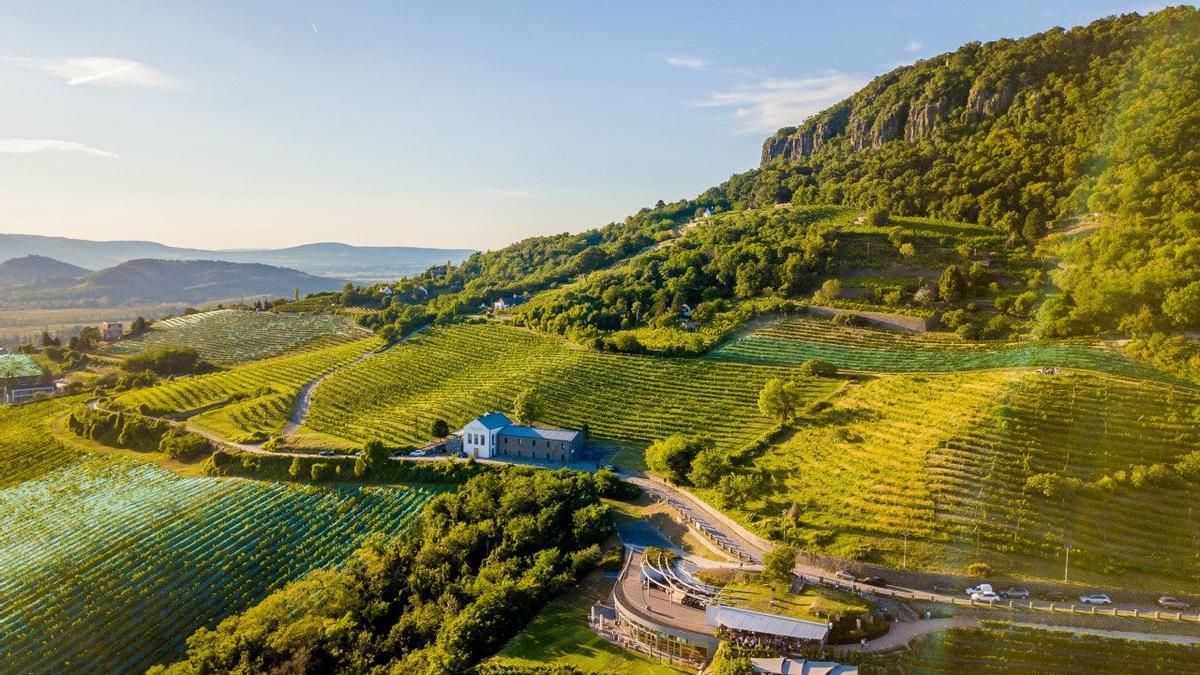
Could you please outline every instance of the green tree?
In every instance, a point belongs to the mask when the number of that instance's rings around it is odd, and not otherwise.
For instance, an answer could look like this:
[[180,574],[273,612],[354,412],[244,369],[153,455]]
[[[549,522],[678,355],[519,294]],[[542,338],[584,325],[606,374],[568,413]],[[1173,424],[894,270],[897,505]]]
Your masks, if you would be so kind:
[[877,207],[868,211],[867,216],[867,222],[873,226],[878,227],[885,227],[890,224],[891,220],[889,211],[885,208]]
[[758,399],[758,406],[763,415],[783,422],[794,416],[798,405],[802,398],[799,388],[795,382],[785,381],[779,378],[771,378],[765,382]]
[[677,434],[656,442],[647,448],[645,455],[647,467],[677,483],[686,483],[694,460],[701,452],[715,446],[712,440],[705,437],[691,437]]
[[1167,293],[1162,305],[1163,313],[1175,326],[1181,329],[1200,329],[1200,281],[1196,281]]
[[443,419],[436,419],[431,426],[431,433],[434,438],[443,438],[449,435],[450,431],[448,423]]
[[534,388],[528,388],[519,392],[513,403],[513,412],[515,421],[520,424],[528,425],[533,424],[540,415],[539,403]]
[[966,295],[968,288],[968,282],[965,273],[960,265],[954,264],[947,267],[943,272],[939,280],[938,286],[939,294],[942,300],[952,302],[963,299]]
[[730,473],[732,469],[726,454],[713,448],[699,452],[693,460],[689,474],[689,479],[692,484],[701,487],[711,487],[717,484],[722,477]]
[[749,657],[736,651],[734,647],[728,642],[722,641],[715,653],[713,659],[707,672],[711,675],[754,675],[755,671]]
[[294,478],[299,478],[302,474],[303,470],[303,466],[299,457],[293,457],[292,461],[289,467],[289,475]]
[[777,544],[773,549],[765,554],[763,560],[764,569],[762,574],[767,581],[774,583],[789,584],[793,578],[794,570],[799,553],[798,549],[786,544]]

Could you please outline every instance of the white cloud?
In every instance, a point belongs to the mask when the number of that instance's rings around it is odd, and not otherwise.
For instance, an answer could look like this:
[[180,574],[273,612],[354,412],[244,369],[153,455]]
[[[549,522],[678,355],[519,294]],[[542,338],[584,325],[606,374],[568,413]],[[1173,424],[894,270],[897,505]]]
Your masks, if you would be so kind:
[[526,199],[535,197],[536,195],[530,192],[522,190],[505,189],[499,188],[488,188],[483,191],[489,195],[509,198]]
[[48,139],[0,139],[0,154],[26,154],[42,152],[62,152],[77,153],[100,157],[119,159],[122,157],[115,153],[94,148],[77,142]]
[[72,86],[89,86],[105,88],[133,88],[176,89],[181,87],[180,83],[163,73],[140,62],[116,57],[88,57],[47,59],[16,57],[0,57],[0,63],[33,69],[55,76]]
[[742,85],[728,91],[712,93],[707,100],[692,104],[698,107],[733,108],[734,117],[742,122],[740,133],[770,133],[781,127],[798,124],[806,118],[851,95],[867,83],[867,78],[840,72],[828,72],[819,75],[790,79],[769,78],[752,84]]
[[922,42],[915,40],[909,40],[905,46],[904,51],[912,53],[920,51],[924,46]]
[[699,57],[684,55],[674,55],[668,56],[663,59],[665,63],[674,67],[693,69],[701,69],[711,65],[704,59]]

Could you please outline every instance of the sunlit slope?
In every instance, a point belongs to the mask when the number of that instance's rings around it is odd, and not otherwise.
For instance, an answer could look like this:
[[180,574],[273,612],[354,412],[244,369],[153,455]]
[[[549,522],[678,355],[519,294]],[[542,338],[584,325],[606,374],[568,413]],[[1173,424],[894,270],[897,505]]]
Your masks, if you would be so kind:
[[1166,376],[1129,358],[1115,349],[1079,343],[1056,342],[1014,343],[961,342],[949,334],[905,335],[887,331],[839,326],[825,320],[806,318],[791,318],[782,320],[726,343],[708,355],[712,359],[770,364],[797,364],[809,359],[825,360],[845,370],[868,372],[948,372],[977,369],[1051,366],[1086,369],[1125,375],[1159,378]]
[[[539,422],[567,427],[589,425],[593,437],[626,444],[645,444],[676,432],[708,434],[727,448],[752,440],[771,425],[757,410],[757,397],[766,378],[793,375],[789,368],[609,354],[574,348],[560,339],[501,325],[454,325],[432,329],[385,353],[341,370],[316,389],[307,425],[312,430],[358,442],[377,437],[392,443],[417,444],[428,440],[431,421],[445,418],[453,428],[488,410],[510,410],[517,393],[532,388],[540,410]],[[833,392],[836,382],[801,377],[801,386],[810,400]]]
[[755,459],[742,495],[705,494],[759,528],[842,556],[901,565],[903,533],[909,532],[909,565],[957,572],[970,562],[987,562],[998,570],[1049,575],[1060,574],[1064,536],[1072,547],[1072,566],[1081,571],[1104,575],[1145,574],[1196,583],[1200,529],[1193,513],[1200,490],[1186,466],[1188,453],[1200,451],[1200,397],[1194,389],[1083,372],[1048,377],[1025,369],[932,375],[894,375],[855,386],[828,411],[803,422],[794,435]]
[[272,590],[310,570],[339,563],[372,532],[400,532],[434,493],[430,488],[318,487],[218,478],[182,479],[154,465],[67,449],[54,440],[45,427],[63,410],[57,401],[0,409],[0,554],[0,661],[6,671],[28,673],[91,672],[142,672],[150,665],[178,657],[189,634],[259,601]]
[[172,346],[195,348],[207,361],[224,365],[243,363],[277,355],[285,351],[314,343],[324,346],[359,339],[367,334],[365,330],[354,326],[344,317],[331,314],[281,314],[229,309],[222,309],[173,318],[154,323],[153,328],[138,338],[123,340],[108,348],[116,354],[130,354],[153,347]]
[[[367,338],[349,343],[262,360],[210,374],[179,379],[148,388],[128,392],[117,397],[118,402],[132,406],[146,405],[154,412],[162,413],[191,411],[228,402],[232,403],[280,395],[294,397],[303,385],[322,374],[352,361],[383,343],[377,338]],[[283,419],[268,421],[282,423]],[[276,414],[278,407],[270,409]]]

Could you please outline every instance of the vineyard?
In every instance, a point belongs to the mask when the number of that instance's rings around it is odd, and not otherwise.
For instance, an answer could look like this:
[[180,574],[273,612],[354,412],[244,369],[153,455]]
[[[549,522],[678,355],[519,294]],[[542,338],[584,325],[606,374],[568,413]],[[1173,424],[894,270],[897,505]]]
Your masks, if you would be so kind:
[[1162,374],[1131,359],[1115,350],[1091,345],[1064,343],[995,344],[959,342],[949,336],[931,335],[903,335],[887,331],[839,326],[828,321],[806,318],[791,318],[783,320],[723,345],[708,355],[715,360],[770,364],[798,364],[810,359],[821,359],[848,371],[871,372],[948,372],[979,369],[1052,366],[1093,370],[1115,374],[1163,379]]
[[976,673],[1065,673],[1074,672],[1107,673],[1155,672],[1168,673],[1200,673],[1200,646],[1157,642],[1143,642],[1090,635],[1082,638],[1066,631],[1045,630],[986,621],[982,628],[954,628],[922,638],[901,649],[866,657],[862,666],[863,672],[884,674],[901,673],[939,674]]
[[366,331],[351,324],[343,317],[331,314],[281,314],[228,309],[221,309],[167,319],[155,323],[149,331],[140,337],[116,342],[108,349],[115,354],[131,354],[159,346],[178,346],[195,348],[207,361],[223,365],[233,365],[270,357],[315,341],[322,346],[361,338],[367,335]]
[[[277,430],[285,424],[290,404],[304,384],[324,373],[350,362],[382,344],[378,339],[369,338],[344,344],[267,359],[206,375],[183,378],[144,389],[130,391],[118,397],[120,403],[136,407],[144,405],[158,413],[191,411],[228,402],[232,404],[204,414],[196,419],[203,425],[223,430],[227,428],[249,432],[256,429]],[[287,405],[279,405],[282,400],[288,401]]]
[[[708,433],[726,448],[745,443],[763,432],[770,424],[757,410],[757,397],[766,378],[792,375],[789,368],[599,353],[570,347],[564,341],[507,326],[487,325],[456,325],[432,329],[387,352],[339,371],[315,390],[306,428],[357,443],[375,437],[397,444],[419,444],[428,440],[431,421],[442,418],[455,428],[487,410],[510,410],[517,394],[532,387],[540,410],[539,423],[576,428],[587,423],[594,438],[626,444],[645,444],[672,433]],[[799,381],[806,399],[814,399],[832,393],[836,382],[809,378]]]
[[157,466],[76,452],[58,445],[43,426],[67,404],[48,402],[0,410],[0,517],[6,525],[0,532],[0,663],[11,672],[140,672],[150,665],[176,657],[193,631],[256,603],[273,590],[309,570],[340,563],[371,531],[400,532],[437,490],[430,488],[315,487],[232,479],[181,479]]
[[970,562],[985,561],[1003,573],[1050,576],[1061,573],[1062,538],[1070,540],[1072,568],[1081,580],[1167,579],[1193,587],[1200,565],[1195,555],[1200,535],[1193,511],[1200,489],[1173,467],[1200,448],[1200,394],[1194,389],[1088,373],[1043,377],[1026,370],[930,375],[896,375],[856,385],[818,417],[804,422],[792,436],[754,460],[758,475],[733,496],[705,490],[704,496],[753,526],[790,537],[805,546],[856,559],[900,566],[903,534],[909,532],[908,566],[959,572]]

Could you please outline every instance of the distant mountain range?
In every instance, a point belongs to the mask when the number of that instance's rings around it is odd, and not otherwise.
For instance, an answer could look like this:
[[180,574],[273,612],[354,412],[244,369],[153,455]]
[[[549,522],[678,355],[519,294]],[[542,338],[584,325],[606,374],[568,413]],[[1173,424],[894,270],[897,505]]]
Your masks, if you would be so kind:
[[88,274],[88,270],[81,267],[43,256],[31,255],[0,262],[0,288],[30,284],[58,279],[72,280],[82,278]]
[[279,249],[218,250],[179,248],[148,241],[95,241],[21,234],[0,234],[0,258],[18,258],[32,255],[45,257],[94,271],[138,259],[209,260],[243,263],[256,263],[291,268],[315,275],[335,277],[360,282],[391,280],[421,272],[433,265],[450,261],[457,264],[475,251],[465,249],[447,249],[404,247],[361,247],[338,243],[317,243]]
[[0,301],[0,309],[35,308],[45,309],[124,306],[153,303],[181,303],[200,304],[222,300],[248,299],[265,295],[290,298],[297,290],[301,296],[312,293],[337,290],[345,284],[344,280],[317,276],[291,269],[256,263],[236,263],[223,261],[142,259],[127,261],[94,273],[50,258],[30,256],[0,263]]

